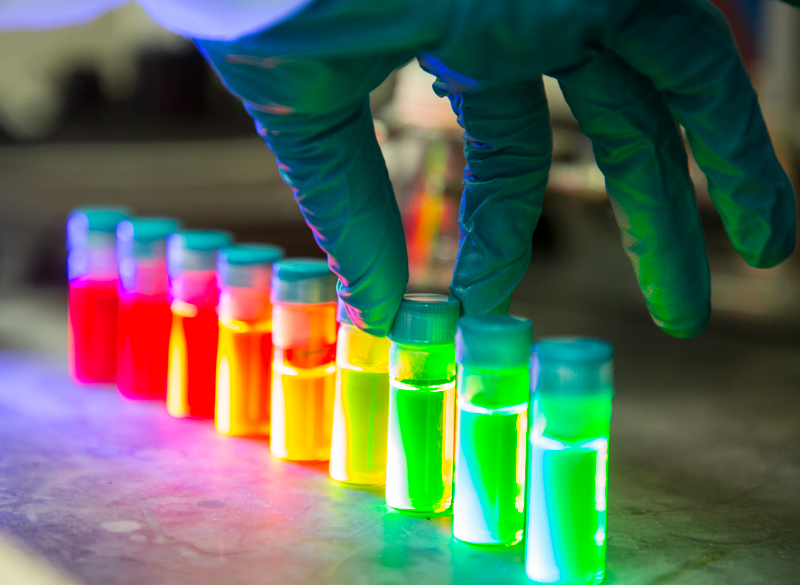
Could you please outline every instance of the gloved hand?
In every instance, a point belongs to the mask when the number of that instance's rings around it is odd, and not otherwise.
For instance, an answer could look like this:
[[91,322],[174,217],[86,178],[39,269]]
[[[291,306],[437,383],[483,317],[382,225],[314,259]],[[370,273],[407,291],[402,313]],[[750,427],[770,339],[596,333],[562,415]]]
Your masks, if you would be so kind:
[[655,323],[673,336],[686,337],[702,332],[710,316],[709,268],[678,122],[685,128],[695,157],[708,178],[710,194],[736,250],[754,267],[772,267],[792,253],[795,239],[795,199],[789,181],[776,160],[756,99],[724,17],[706,0],[461,0],[392,0],[378,3],[361,0],[318,0],[296,16],[264,32],[230,42],[195,40],[229,89],[241,97],[292,189],[307,221],[341,281],[339,291],[356,326],[376,335],[386,335],[407,284],[407,259],[400,216],[373,128],[367,95],[397,67],[414,57],[437,78],[435,91],[448,97],[465,131],[467,165],[461,213],[461,243],[451,290],[468,314],[481,314],[501,307],[527,269],[550,163],[551,134],[541,74],[557,78],[582,131],[591,138],[627,251]]

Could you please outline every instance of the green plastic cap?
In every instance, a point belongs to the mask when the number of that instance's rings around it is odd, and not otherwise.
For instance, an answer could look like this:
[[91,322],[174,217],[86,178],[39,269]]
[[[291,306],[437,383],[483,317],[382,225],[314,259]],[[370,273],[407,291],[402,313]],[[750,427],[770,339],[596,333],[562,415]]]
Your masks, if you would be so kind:
[[341,298],[337,299],[337,313],[336,317],[338,322],[343,324],[354,325],[349,315],[346,310],[346,307]]
[[391,341],[401,343],[420,344],[453,343],[460,314],[460,303],[455,297],[436,294],[405,294],[391,328],[389,335]]
[[72,249],[90,244],[89,233],[106,234],[113,238],[119,223],[129,217],[131,212],[130,208],[119,206],[100,206],[96,207],[82,207],[74,209],[70,214],[67,221],[67,249]]
[[232,236],[229,232],[217,230],[185,230],[170,235],[167,239],[167,261],[169,276],[174,278],[184,270],[215,270],[216,254],[218,249],[228,245],[232,240]]
[[586,395],[613,392],[613,347],[607,342],[597,339],[564,337],[544,339],[535,344],[532,377],[532,387],[535,392],[554,393],[572,395]]
[[533,326],[529,320],[512,316],[485,315],[481,316],[466,316],[459,321],[456,336],[456,359],[458,364],[498,368],[529,367],[533,341]]
[[328,266],[325,260],[313,258],[294,258],[276,262],[273,266],[272,272],[271,289],[272,300],[278,302],[303,303],[311,304],[333,302],[337,301],[336,286],[338,279]]
[[220,286],[249,287],[270,287],[267,278],[262,279],[261,275],[268,275],[271,265],[282,257],[284,253],[283,248],[274,245],[255,243],[228,245],[217,252],[217,273]]

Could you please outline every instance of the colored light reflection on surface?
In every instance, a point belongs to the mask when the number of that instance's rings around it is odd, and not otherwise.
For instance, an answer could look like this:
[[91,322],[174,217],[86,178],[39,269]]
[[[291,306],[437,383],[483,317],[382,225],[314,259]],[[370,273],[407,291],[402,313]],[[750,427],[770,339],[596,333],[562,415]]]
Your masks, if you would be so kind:
[[452,500],[453,450],[455,407],[455,380],[426,384],[415,381],[403,381],[391,380],[389,413],[386,488],[386,500],[388,505],[402,511],[426,513],[441,513],[449,508]]
[[175,417],[185,417],[214,418],[214,411],[216,376],[216,363],[219,329],[216,311],[212,308],[193,305],[182,301],[174,300],[171,307],[173,317],[169,345],[169,362],[167,392],[167,409]]
[[466,542],[482,544],[515,544],[522,539],[525,477],[525,451],[527,427],[527,403],[505,408],[488,409],[477,406],[459,398],[458,423],[458,437],[456,469],[456,493],[453,528],[455,537]]
[[117,360],[117,386],[121,394],[128,399],[153,399],[164,400],[166,395],[170,332],[172,323],[172,314],[166,295],[149,295],[120,291],[119,296],[119,317],[118,326],[119,340]]
[[94,279],[90,277],[78,277],[70,280],[68,317],[69,331],[69,359],[71,376],[76,381],[83,383],[114,383],[116,379],[117,355],[116,356],[117,340],[118,299],[117,279]]
[[276,302],[273,306],[273,348],[270,451],[278,458],[300,461],[328,461],[330,456],[336,371],[335,359],[336,325],[335,317],[336,303],[301,304]]
[[254,321],[232,320],[220,320],[217,375],[217,393],[215,419],[217,429],[222,434],[239,436],[268,435],[270,431],[270,394],[272,347],[271,318]]

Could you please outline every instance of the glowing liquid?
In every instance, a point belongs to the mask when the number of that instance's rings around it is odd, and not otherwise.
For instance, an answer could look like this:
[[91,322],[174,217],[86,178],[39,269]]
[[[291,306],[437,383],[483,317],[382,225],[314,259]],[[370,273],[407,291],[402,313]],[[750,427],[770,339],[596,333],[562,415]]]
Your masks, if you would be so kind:
[[426,513],[439,513],[449,509],[452,497],[455,381],[451,381],[435,384],[424,385],[417,382],[391,380],[389,411],[386,487],[386,501],[388,505],[399,510]]
[[525,452],[527,425],[527,403],[505,408],[489,409],[478,407],[464,400],[459,400],[458,441],[455,483],[456,487],[453,527],[454,536],[462,541],[480,544],[513,544],[521,540],[523,531],[524,491],[525,477]]
[[70,374],[75,381],[85,383],[114,383],[116,379],[117,353],[117,309],[118,301],[116,280],[95,280],[83,277],[71,280],[69,286],[68,332]]
[[526,573],[535,582],[580,585],[599,583],[604,579],[606,547],[606,508],[607,436],[574,442],[564,442],[542,435],[537,435],[532,431],[529,464],[529,497],[526,539]]
[[219,329],[217,315],[214,309],[199,307],[174,300],[172,308],[173,317],[169,345],[169,361],[167,391],[167,407],[170,414],[176,417],[185,417],[214,418],[217,350]]
[[145,295],[120,291],[119,303],[117,370],[117,386],[123,397],[131,399],[151,399],[164,400],[166,395],[170,332],[172,320],[172,315],[166,295]]
[[223,434],[240,436],[255,435],[270,435],[270,392],[272,347],[271,320],[251,322],[231,320],[219,323],[219,341],[217,375],[217,389],[215,419],[217,429]]
[[275,349],[276,360],[273,364],[272,381],[272,405],[271,453],[277,457],[290,460],[303,461],[313,460],[327,461],[330,455],[335,381],[335,366],[333,362],[311,368],[297,368],[279,360],[280,350]]
[[330,470],[331,477],[340,482],[364,485],[381,485],[385,482],[389,391],[389,373],[367,372],[338,368],[334,412]]

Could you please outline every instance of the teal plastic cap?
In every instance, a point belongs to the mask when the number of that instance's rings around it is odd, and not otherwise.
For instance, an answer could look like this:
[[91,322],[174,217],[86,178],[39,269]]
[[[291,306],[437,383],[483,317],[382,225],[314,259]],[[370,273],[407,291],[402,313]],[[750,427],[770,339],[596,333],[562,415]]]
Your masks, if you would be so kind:
[[147,244],[158,241],[163,240],[180,229],[182,224],[179,219],[168,217],[136,217],[124,220],[119,223],[116,230],[118,240],[123,241],[133,241]]
[[337,302],[336,286],[338,279],[328,266],[325,260],[313,258],[294,258],[276,262],[273,266],[272,272],[271,289],[272,301],[277,302],[304,303],[311,304],[333,302]]
[[460,314],[460,303],[455,297],[436,294],[405,294],[391,328],[389,335],[391,341],[401,343],[420,344],[453,343]]
[[82,207],[74,209],[70,214],[67,221],[67,248],[72,249],[77,247],[86,246],[89,242],[89,233],[108,234],[113,237],[120,222],[128,218],[131,212],[130,208],[119,206],[101,206],[96,207]]
[[117,253],[120,260],[127,258],[147,258],[164,257],[165,251],[165,241],[168,236],[180,229],[181,222],[175,218],[161,217],[139,217],[121,221],[117,227]]
[[558,393],[580,395],[613,392],[613,347],[605,341],[588,338],[564,338],[543,339],[535,344],[532,377],[532,388],[536,392]]
[[221,248],[217,253],[217,275],[220,286],[249,287],[268,288],[271,265],[285,254],[283,248],[273,245],[256,243],[234,244]]
[[456,336],[456,358],[458,364],[498,368],[528,367],[530,363],[531,351],[533,343],[533,326],[529,320],[512,316],[485,315],[481,316],[466,316],[459,321]]
[[216,254],[218,249],[228,245],[232,240],[232,236],[229,232],[217,230],[185,230],[170,235],[167,239],[167,262],[169,275],[173,278],[177,276],[184,270],[214,270],[216,263]]

